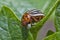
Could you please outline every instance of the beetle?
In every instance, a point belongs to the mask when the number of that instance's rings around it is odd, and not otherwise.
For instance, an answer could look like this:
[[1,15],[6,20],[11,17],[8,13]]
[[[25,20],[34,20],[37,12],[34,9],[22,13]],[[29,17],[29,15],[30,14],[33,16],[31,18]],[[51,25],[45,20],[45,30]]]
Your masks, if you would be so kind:
[[41,11],[36,9],[31,9],[33,10],[30,10],[24,13],[24,15],[22,17],[22,21],[21,21],[23,26],[28,26],[28,24],[32,24],[31,25],[41,20],[44,16],[44,15]]

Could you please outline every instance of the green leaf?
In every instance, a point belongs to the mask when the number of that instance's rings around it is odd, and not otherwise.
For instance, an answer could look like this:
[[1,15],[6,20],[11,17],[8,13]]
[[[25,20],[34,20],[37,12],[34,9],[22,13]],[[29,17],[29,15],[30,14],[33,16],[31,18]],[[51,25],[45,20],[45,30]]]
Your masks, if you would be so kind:
[[45,40],[60,40],[60,0],[57,4],[56,10],[55,13],[55,24],[56,30],[59,31],[45,38]]
[[48,31],[46,36],[52,35],[54,32],[51,30]]
[[22,34],[21,29],[20,22],[16,15],[12,12],[12,10],[5,6],[3,6],[0,11],[0,40],[22,40]]
[[55,13],[55,26],[57,31],[60,31],[60,0],[57,5],[57,7]]
[[45,38],[44,40],[60,40],[60,32],[57,32]]
[[28,35],[28,40],[34,40],[33,36],[29,30]]
[[[41,28],[43,25],[52,14],[56,8],[56,6],[59,0],[54,0],[54,3],[52,0],[50,4],[51,6],[50,10],[49,8],[49,7],[44,11],[46,12],[46,16],[34,26],[32,26],[31,30],[30,28],[32,35],[33,33],[33,36],[35,39],[38,32]],[[48,12],[45,11],[49,10]],[[54,4],[51,4],[52,3]]]

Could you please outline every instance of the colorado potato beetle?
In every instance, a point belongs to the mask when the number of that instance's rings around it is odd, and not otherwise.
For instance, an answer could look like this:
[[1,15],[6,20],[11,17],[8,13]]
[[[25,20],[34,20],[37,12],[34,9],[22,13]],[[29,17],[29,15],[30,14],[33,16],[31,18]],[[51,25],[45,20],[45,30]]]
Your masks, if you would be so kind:
[[32,9],[34,10],[30,10],[24,13],[24,15],[22,17],[22,25],[24,26],[28,26],[28,24],[31,24],[32,26],[32,24],[37,22],[41,20],[44,16],[44,15],[40,10]]

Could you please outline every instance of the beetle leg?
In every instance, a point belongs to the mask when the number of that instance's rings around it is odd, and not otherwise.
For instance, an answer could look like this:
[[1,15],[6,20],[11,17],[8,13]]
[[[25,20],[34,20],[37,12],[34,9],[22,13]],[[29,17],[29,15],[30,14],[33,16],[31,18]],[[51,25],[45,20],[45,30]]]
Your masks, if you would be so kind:
[[34,17],[32,17],[35,22],[39,21]]

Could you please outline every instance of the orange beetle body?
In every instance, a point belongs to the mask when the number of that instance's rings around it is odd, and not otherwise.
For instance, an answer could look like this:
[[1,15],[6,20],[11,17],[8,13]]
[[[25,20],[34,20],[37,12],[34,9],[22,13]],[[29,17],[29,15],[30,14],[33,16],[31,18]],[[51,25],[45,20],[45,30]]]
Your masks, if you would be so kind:
[[22,25],[25,26],[30,23],[31,23],[32,19],[31,21],[31,16],[27,13],[25,13],[22,18]]
[[30,24],[40,21],[44,16],[44,14],[39,10],[33,9],[35,10],[30,10],[24,13],[24,15],[22,17],[22,25],[24,26],[28,26],[26,25]]

